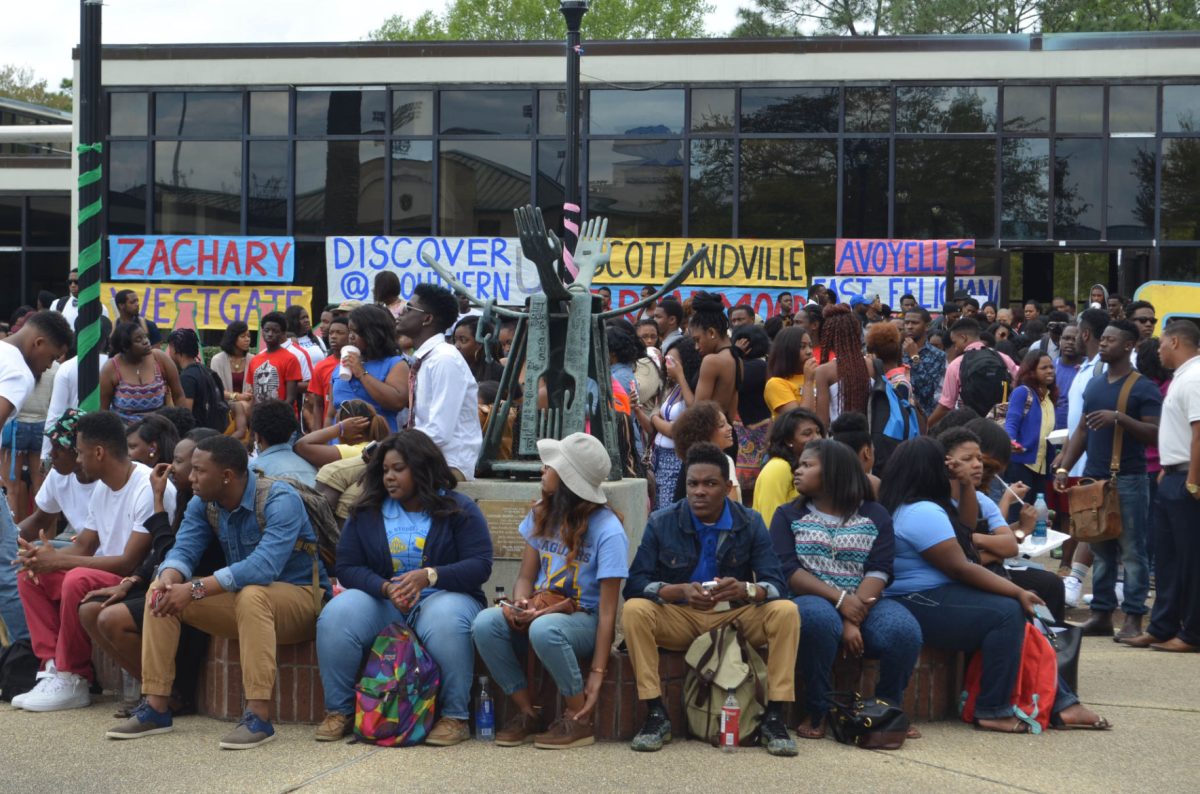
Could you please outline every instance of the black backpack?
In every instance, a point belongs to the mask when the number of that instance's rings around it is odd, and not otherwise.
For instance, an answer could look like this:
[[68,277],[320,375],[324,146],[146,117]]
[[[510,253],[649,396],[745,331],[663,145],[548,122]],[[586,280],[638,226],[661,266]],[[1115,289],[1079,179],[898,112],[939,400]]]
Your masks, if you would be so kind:
[[0,701],[11,702],[14,697],[28,692],[34,688],[39,667],[39,661],[32,649],[30,641],[20,640],[12,643],[0,652]]
[[211,385],[207,403],[207,416],[205,426],[223,433],[228,428],[230,419],[230,406],[224,398],[224,386],[218,374],[204,366],[204,370],[209,376],[207,380]]
[[874,473],[878,474],[882,472],[892,452],[903,442],[920,434],[920,430],[916,408],[912,404],[908,387],[902,384],[898,388],[888,380],[882,361],[874,358],[874,371],[869,396],[867,413],[875,459]]
[[1011,385],[1011,375],[1005,362],[998,351],[985,347],[969,351],[963,354],[959,374],[960,391],[959,398],[963,406],[970,408],[981,416],[986,416],[998,404],[1006,402]]

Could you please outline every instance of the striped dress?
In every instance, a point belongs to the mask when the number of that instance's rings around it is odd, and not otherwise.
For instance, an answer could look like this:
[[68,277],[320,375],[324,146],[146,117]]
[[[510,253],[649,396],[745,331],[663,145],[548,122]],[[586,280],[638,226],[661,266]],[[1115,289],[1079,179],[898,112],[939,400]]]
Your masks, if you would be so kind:
[[144,416],[166,406],[167,386],[156,358],[151,354],[150,359],[154,366],[154,378],[148,384],[141,384],[128,381],[123,378],[118,362],[113,361],[118,380],[115,385],[110,404],[111,410],[118,414],[127,425],[140,421]]

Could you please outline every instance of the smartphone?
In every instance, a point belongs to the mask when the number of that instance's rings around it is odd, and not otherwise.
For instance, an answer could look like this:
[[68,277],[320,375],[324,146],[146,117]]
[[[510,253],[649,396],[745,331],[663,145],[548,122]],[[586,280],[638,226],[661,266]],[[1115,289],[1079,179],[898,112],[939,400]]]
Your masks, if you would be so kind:
[[715,580],[711,580],[701,584],[702,588],[710,592],[714,590],[719,586],[719,582]]
[[516,605],[510,601],[506,600],[502,600],[498,602],[499,606],[503,607],[507,607],[512,610],[516,612],[523,612],[528,611],[524,608]]
[[165,591],[155,589],[157,590],[152,591],[150,597],[150,601],[151,611],[156,610],[159,602],[162,596]]
[[1048,624],[1055,624],[1056,620],[1046,606],[1039,604],[1034,604],[1034,615],[1045,623]]

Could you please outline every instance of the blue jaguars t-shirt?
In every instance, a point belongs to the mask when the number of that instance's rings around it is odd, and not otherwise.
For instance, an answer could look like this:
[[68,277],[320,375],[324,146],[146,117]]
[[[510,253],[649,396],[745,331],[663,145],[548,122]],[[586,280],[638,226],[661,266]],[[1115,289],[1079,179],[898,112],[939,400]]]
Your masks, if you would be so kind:
[[901,596],[934,588],[953,582],[950,578],[929,563],[921,556],[922,552],[941,542],[956,539],[953,527],[947,514],[941,507],[931,502],[918,502],[903,505],[892,515],[896,546],[893,583],[884,591],[887,596]]
[[628,577],[628,541],[622,524],[611,510],[603,508],[592,513],[589,519],[589,526],[574,560],[568,566],[566,560],[568,549],[558,536],[551,538],[533,538],[534,527],[533,512],[528,513],[519,528],[520,533],[539,554],[539,569],[535,589],[551,589],[572,597],[585,609],[594,609],[598,606],[600,590],[599,580],[613,578],[623,579]]

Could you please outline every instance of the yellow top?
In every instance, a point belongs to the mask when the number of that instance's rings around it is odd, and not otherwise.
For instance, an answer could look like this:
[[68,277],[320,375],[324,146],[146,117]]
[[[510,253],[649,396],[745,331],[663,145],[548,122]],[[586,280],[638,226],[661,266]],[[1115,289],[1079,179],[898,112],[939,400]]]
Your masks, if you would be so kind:
[[1047,446],[1046,441],[1049,434],[1054,428],[1055,422],[1054,405],[1048,394],[1040,401],[1041,419],[1037,456],[1033,464],[1026,464],[1033,472],[1041,474],[1046,472],[1047,458],[1046,460]]
[[773,457],[768,460],[761,470],[755,483],[752,508],[760,514],[768,528],[775,512],[779,507],[796,499],[798,495],[794,487],[792,469],[788,461],[778,457]]
[[803,373],[786,378],[773,377],[767,380],[764,389],[764,399],[772,413],[772,418],[777,418],[780,407],[790,402],[801,402],[805,380]]

